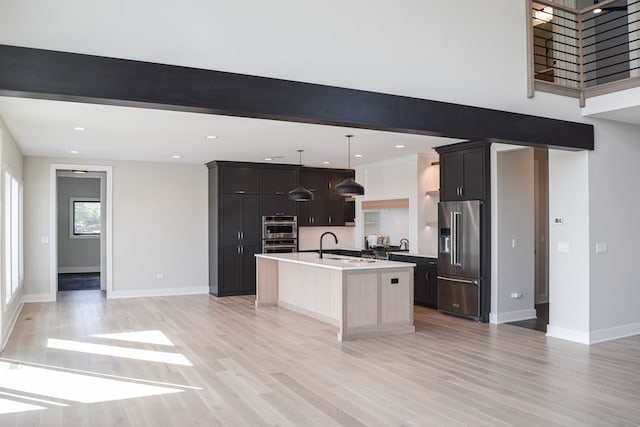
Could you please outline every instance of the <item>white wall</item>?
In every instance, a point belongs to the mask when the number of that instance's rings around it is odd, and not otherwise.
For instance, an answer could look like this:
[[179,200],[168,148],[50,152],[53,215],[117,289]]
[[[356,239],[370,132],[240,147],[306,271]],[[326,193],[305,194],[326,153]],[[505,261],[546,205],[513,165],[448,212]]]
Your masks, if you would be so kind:
[[[22,296],[24,292],[24,285],[18,288],[9,302],[6,302],[5,285],[5,275],[3,269],[0,280],[0,351],[3,349],[23,305],[22,300]],[[3,168],[8,167],[17,179],[23,180],[23,156],[14,141],[13,138],[1,117],[0,118],[0,158]],[[4,230],[0,234],[2,236],[0,252],[2,256],[0,263],[4,269]],[[0,195],[4,195],[4,173],[0,173]],[[4,229],[4,204],[0,203],[2,221],[0,223],[0,230]]]
[[[588,250],[590,290],[589,307],[589,328],[591,332],[591,343],[606,339],[640,333],[640,310],[637,305],[640,300],[640,279],[635,270],[640,254],[640,201],[638,187],[640,183],[640,126],[627,125],[613,122],[602,121],[596,128],[596,149],[589,154],[589,235]],[[595,253],[595,243],[606,243],[608,252],[604,253]],[[550,227],[555,227],[551,222]]]
[[[492,195],[495,200],[492,219],[494,226],[492,244],[493,252],[499,261],[493,275],[491,318],[491,323],[500,323],[535,318],[534,300],[535,296],[534,281],[535,256],[534,251],[534,220],[535,216],[534,195],[534,162],[533,149],[526,148],[497,151],[501,147],[495,147],[493,152],[496,157],[496,171],[495,176],[496,188]],[[511,297],[511,293],[522,293],[523,298],[515,299]]]
[[59,176],[57,180],[58,184],[57,190],[58,202],[57,210],[58,232],[58,273],[87,272],[100,272],[100,236],[94,236],[82,238],[70,238],[71,215],[70,202],[71,198],[87,198],[100,200],[100,178],[70,177]]
[[[549,234],[549,243],[550,261],[549,265],[550,285],[550,292],[549,324],[547,330],[547,335],[584,343],[589,343],[589,309],[590,287],[589,260],[589,153],[549,150],[549,213],[550,217]],[[555,224],[555,218],[562,218],[563,224]]]
[[[207,169],[202,165],[116,161],[77,160],[79,164],[109,165],[113,167],[113,297],[208,292]],[[48,243],[43,243],[41,237],[49,237],[54,230],[49,230],[49,196],[50,164],[55,163],[69,163],[68,159],[25,157],[25,250],[25,294],[31,295],[31,301],[50,292],[50,249]]]

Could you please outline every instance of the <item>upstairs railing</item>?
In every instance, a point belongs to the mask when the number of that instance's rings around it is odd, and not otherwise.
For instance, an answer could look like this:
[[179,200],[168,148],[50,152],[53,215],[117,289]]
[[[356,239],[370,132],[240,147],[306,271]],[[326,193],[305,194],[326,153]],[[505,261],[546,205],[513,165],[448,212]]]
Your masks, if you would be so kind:
[[640,0],[609,0],[597,2],[586,0],[538,0],[529,2],[529,13],[528,17],[530,34],[529,41],[529,97],[533,96],[535,90],[539,90],[577,97],[583,107],[585,98],[602,94],[640,86]]

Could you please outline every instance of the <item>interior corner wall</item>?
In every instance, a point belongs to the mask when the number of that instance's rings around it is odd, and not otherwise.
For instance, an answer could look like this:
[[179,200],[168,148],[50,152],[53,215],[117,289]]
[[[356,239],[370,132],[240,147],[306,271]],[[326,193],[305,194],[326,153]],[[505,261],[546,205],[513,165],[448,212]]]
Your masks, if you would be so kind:
[[57,181],[57,194],[58,204],[57,208],[58,236],[58,273],[100,272],[100,236],[84,238],[70,238],[71,214],[70,202],[72,198],[86,198],[100,200],[101,186],[100,178],[72,177],[66,177],[58,176]]
[[550,149],[549,154],[549,214],[550,218],[549,235],[549,294],[550,300],[547,336],[588,344],[589,340],[590,291],[589,254],[589,223],[590,219],[589,204],[589,157],[591,153],[584,151],[572,152]]
[[[3,349],[20,312],[23,305],[23,301],[24,285],[20,286],[16,291],[12,299],[7,304],[5,293],[4,255],[0,263],[3,267],[2,270],[0,292],[0,351]],[[1,116],[0,119],[0,161],[3,167],[8,167],[13,175],[23,182],[23,156],[13,138]],[[4,173],[0,173],[0,194],[3,194],[4,188]],[[2,249],[0,253],[4,254],[4,232],[0,232],[1,237]],[[0,224],[4,224],[4,217],[2,213],[2,220]],[[4,208],[3,202],[0,206]]]
[[428,182],[431,178],[438,181],[435,185],[435,188],[439,188],[439,177],[439,173],[430,173],[430,168],[439,169],[439,167],[431,164],[437,162],[440,157],[436,154],[432,155],[418,155],[417,171],[418,181],[417,195],[418,213],[417,226],[418,240],[417,245],[410,246],[411,251],[430,256],[437,257],[438,228],[437,228],[439,196],[436,194],[426,194],[428,188],[433,188],[435,183]]
[[[112,252],[113,272],[111,297],[208,293],[208,207],[207,170],[204,165],[192,164],[94,160],[73,160],[78,164],[107,165],[112,166],[113,191],[112,202],[113,245]],[[47,239],[53,231],[49,229],[51,163],[69,164],[69,159],[25,157],[25,291],[33,300],[50,292],[50,248]]]
[[[640,227],[640,199],[638,195],[640,147],[639,142],[640,126],[597,119],[595,130],[596,149],[589,154],[589,230],[591,254],[589,266],[590,282],[589,319],[590,339],[591,343],[640,333],[640,311],[637,306],[640,299],[640,281],[634,267],[638,264]],[[606,252],[595,253],[595,245],[606,243]]]
[[[490,319],[493,324],[535,318],[534,302],[535,298],[535,264],[534,241],[535,210],[534,201],[534,161],[533,149],[497,145],[492,151],[495,165],[492,169],[493,183],[492,193],[495,203],[492,207],[492,253],[499,262],[492,265],[493,274],[491,312]],[[522,294],[522,298],[511,298],[512,293]]]

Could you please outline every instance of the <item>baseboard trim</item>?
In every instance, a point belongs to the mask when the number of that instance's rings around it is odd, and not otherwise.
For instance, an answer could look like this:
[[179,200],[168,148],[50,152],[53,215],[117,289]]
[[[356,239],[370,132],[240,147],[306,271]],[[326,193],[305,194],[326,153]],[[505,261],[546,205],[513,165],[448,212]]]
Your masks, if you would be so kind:
[[9,328],[6,330],[6,334],[3,338],[2,342],[0,346],[0,352],[4,351],[6,345],[12,334],[17,321],[24,307],[24,301],[22,301],[12,317]]
[[562,328],[556,327],[549,324],[547,327],[547,331],[546,336],[549,337],[561,339],[578,343],[588,345],[590,344],[589,332],[584,332],[578,331]]
[[88,267],[59,267],[58,269],[58,273],[60,274],[71,273],[99,273],[100,271],[100,266],[90,266]]
[[55,294],[45,293],[41,294],[24,294],[23,297],[23,303],[29,303],[50,302],[55,302],[56,300]]
[[208,285],[203,287],[166,288],[152,289],[141,289],[118,291],[113,291],[109,292],[107,298],[112,299],[130,298],[147,297],[174,296],[190,295],[209,294],[209,289]]
[[535,309],[528,309],[526,310],[522,310],[506,312],[498,313],[490,313],[490,323],[494,324],[498,324],[518,321],[525,320],[536,319],[537,317]]
[[636,323],[609,328],[592,331],[590,334],[590,344],[593,344],[623,338],[636,335],[640,335],[640,323]]

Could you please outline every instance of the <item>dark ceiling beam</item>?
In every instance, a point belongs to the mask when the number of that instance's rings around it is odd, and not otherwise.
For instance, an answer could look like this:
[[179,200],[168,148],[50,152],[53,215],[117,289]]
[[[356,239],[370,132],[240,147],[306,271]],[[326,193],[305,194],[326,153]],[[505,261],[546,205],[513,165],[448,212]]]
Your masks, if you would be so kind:
[[0,95],[172,110],[341,126],[466,139],[579,150],[594,148],[593,126],[585,124],[443,102],[314,84],[162,64],[20,47],[0,45]]

